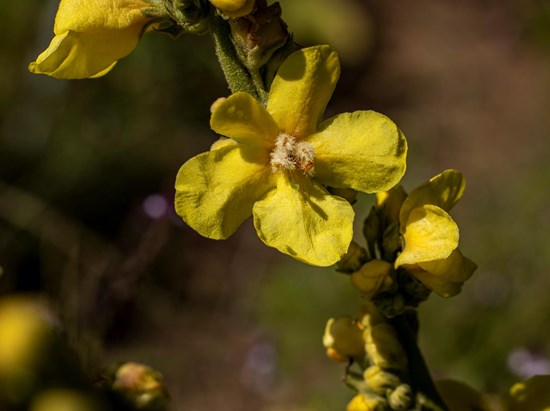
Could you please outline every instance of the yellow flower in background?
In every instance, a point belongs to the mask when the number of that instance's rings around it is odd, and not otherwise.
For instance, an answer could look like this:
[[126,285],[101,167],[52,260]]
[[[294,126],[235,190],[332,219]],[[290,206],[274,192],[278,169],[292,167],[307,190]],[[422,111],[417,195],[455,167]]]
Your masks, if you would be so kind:
[[29,70],[36,74],[44,74],[61,79],[71,79],[94,78],[102,76],[111,70],[118,60],[126,56],[134,49],[151,18],[145,15],[143,10],[152,8],[150,4],[143,0],[61,0],[55,20],[54,29],[55,36],[46,50],[38,56],[35,62],[30,63]]
[[506,409],[510,411],[550,411],[550,375],[538,375],[528,379],[528,380],[514,384],[509,390],[508,394],[504,397],[506,405]]
[[272,84],[265,108],[248,93],[237,93],[214,105],[211,126],[214,131],[229,138],[210,151],[194,157],[182,166],[177,176],[175,207],[185,222],[202,235],[214,239],[227,239],[252,213],[256,230],[263,243],[306,263],[319,266],[328,266],[337,262],[347,251],[351,241],[354,211],[347,201],[328,192],[326,187],[349,188],[370,193],[389,189],[398,182],[404,173],[407,147],[404,136],[393,122],[383,115],[370,111],[339,114],[325,121],[321,120],[338,78],[340,69],[337,53],[330,46],[317,46],[295,52],[281,66]]
[[395,267],[403,267],[430,289],[445,298],[459,293],[463,284],[473,273],[476,268],[475,264],[463,256],[458,248],[459,236],[459,228],[448,213],[451,209],[462,196],[465,189],[465,181],[461,173],[455,170],[446,170],[415,189],[403,200],[399,215],[400,230],[404,241],[403,249],[395,261]]
[[255,4],[255,0],[210,0],[210,3],[220,10],[228,17],[232,18],[236,18],[244,16],[251,13]]

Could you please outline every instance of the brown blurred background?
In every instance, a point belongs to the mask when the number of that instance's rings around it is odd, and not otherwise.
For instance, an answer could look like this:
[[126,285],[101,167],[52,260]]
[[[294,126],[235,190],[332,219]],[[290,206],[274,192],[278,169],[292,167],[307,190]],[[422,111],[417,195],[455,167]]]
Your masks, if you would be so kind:
[[[0,294],[39,293],[46,295],[58,311],[70,341],[91,369],[126,360],[144,362],[162,371],[173,398],[173,411],[341,410],[351,394],[340,381],[344,367],[326,360],[320,339],[328,316],[357,313],[361,300],[344,276],[329,269],[308,268],[262,245],[249,221],[230,239],[222,243],[201,238],[176,218],[172,206],[174,177],[182,162],[209,147],[216,137],[208,128],[209,106],[217,97],[228,94],[208,37],[181,36],[176,42],[164,35],[146,34],[136,50],[103,79],[76,81],[60,81],[27,73],[26,65],[49,44],[57,0],[17,0],[1,7],[0,80]],[[550,137],[550,0],[441,0],[435,1],[287,0],[282,2],[285,19],[300,45],[330,43],[340,51],[343,73],[327,114],[371,108],[389,115],[407,135],[410,146],[405,188],[409,189],[447,168],[461,169],[468,182],[467,193],[452,213],[461,228],[461,250],[480,266],[459,296],[446,301],[434,295],[421,309],[421,346],[435,376],[459,378],[486,392],[501,392],[514,381],[538,373],[550,373],[550,243]],[[357,206],[358,224],[364,218],[373,198],[362,196]]]

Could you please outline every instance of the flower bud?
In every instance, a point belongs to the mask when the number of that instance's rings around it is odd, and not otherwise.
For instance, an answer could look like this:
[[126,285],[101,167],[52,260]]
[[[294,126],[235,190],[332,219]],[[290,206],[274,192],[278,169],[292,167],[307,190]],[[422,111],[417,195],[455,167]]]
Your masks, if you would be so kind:
[[112,385],[112,389],[122,394],[127,401],[140,410],[162,410],[166,409],[168,402],[168,394],[162,382],[162,375],[157,371],[147,366],[137,363],[129,362],[120,366],[115,373],[115,379]]
[[360,269],[363,264],[367,261],[367,254],[365,249],[361,247],[356,243],[352,241],[347,252],[337,264],[336,270],[340,272],[347,273],[352,273]]
[[220,10],[225,16],[232,18],[236,18],[244,16],[251,13],[254,6],[255,0],[210,0],[210,3]]
[[[332,350],[343,357],[360,357],[365,355],[362,326],[355,320],[348,316],[343,317],[328,319],[323,338],[323,344],[327,349],[327,352],[330,358],[336,359]],[[328,352],[330,349],[331,353]]]
[[375,392],[382,395],[386,392],[387,389],[393,389],[397,387],[400,383],[399,377],[392,373],[382,370],[378,365],[374,365],[367,368],[363,373],[363,377],[368,387],[370,388]]
[[388,397],[388,401],[391,408],[396,411],[404,411],[409,410],[413,402],[413,393],[411,387],[407,384],[400,384]]
[[53,315],[42,301],[28,297],[9,297],[0,300],[0,397],[12,403],[17,404],[24,400],[34,389],[40,378],[41,373],[45,368],[50,356],[54,340],[54,334],[55,324],[53,320]]
[[373,364],[386,369],[393,369],[406,370],[408,361],[405,351],[399,342],[394,328],[389,324],[378,324],[371,328],[366,329],[364,338],[366,342],[365,349],[369,358]]
[[347,407],[347,411],[383,411],[387,410],[388,405],[384,398],[378,396],[365,394],[358,394],[351,400]]
[[391,276],[394,271],[392,264],[382,260],[373,260],[363,265],[358,271],[356,271],[351,276],[351,281],[354,287],[367,299],[371,299],[381,290],[382,286],[387,278],[391,280]]

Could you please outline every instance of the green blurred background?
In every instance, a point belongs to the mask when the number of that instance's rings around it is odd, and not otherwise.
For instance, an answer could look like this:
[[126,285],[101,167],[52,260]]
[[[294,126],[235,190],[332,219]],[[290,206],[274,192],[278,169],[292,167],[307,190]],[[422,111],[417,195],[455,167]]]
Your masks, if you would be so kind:
[[[26,65],[49,44],[57,0],[21,0],[5,3],[0,10],[0,262],[0,294],[41,293],[48,297],[59,314],[70,342],[93,371],[120,359],[144,362],[162,371],[173,398],[173,410],[302,410],[320,411],[342,409],[351,394],[340,382],[344,367],[326,360],[320,339],[328,316],[357,313],[361,301],[346,277],[329,269],[308,268],[262,245],[249,221],[225,243],[203,239],[179,221],[172,210],[173,184],[179,166],[190,157],[207,149],[216,138],[208,126],[210,103],[228,93],[208,37],[181,36],[176,42],[164,35],[146,34],[136,50],[103,79],[76,81],[60,81],[27,73]],[[409,189],[447,168],[461,169],[468,181],[467,193],[452,213],[461,228],[461,250],[480,266],[458,297],[446,301],[434,295],[421,309],[421,345],[434,376],[459,378],[486,392],[501,392],[514,381],[538,373],[550,373],[550,242],[550,138],[550,2],[545,0],[463,1],[283,0],[283,15],[299,45],[330,43],[340,51],[343,73],[327,114],[371,108],[389,115],[407,135],[410,147],[405,189]],[[357,206],[358,224],[365,216],[373,198],[362,196]]]

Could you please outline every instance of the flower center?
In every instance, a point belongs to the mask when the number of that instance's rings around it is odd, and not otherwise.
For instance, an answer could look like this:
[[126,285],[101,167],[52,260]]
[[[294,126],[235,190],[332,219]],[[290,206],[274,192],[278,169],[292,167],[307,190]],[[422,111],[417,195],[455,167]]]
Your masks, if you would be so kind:
[[285,133],[281,133],[277,136],[273,150],[270,155],[272,161],[270,161],[272,172],[283,171],[293,171],[297,169],[302,171],[305,175],[312,176],[314,173],[314,151],[312,145],[306,142],[300,141],[297,142],[295,137],[292,136]]

